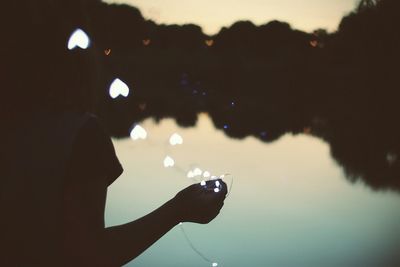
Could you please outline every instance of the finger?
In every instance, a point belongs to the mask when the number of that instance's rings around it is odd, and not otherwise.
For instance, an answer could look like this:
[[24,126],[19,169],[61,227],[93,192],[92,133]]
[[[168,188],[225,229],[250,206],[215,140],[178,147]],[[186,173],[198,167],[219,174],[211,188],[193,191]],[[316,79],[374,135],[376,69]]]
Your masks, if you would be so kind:
[[216,210],[220,211],[224,205],[224,202],[222,201],[218,203],[215,207]]
[[227,193],[227,186],[225,182],[221,179],[214,179],[216,180],[212,180],[206,181],[203,187],[206,188],[210,190],[215,190],[213,189],[217,188],[225,194]]
[[209,214],[210,221],[212,220],[219,215],[220,211],[220,209],[215,209],[217,210],[212,210]]
[[226,198],[222,195],[218,195],[218,193],[213,193],[214,195],[208,197],[207,202],[208,202],[207,207],[207,208],[212,209],[221,209],[224,204],[224,199]]
[[224,204],[224,203],[223,199],[220,199],[214,198],[212,202],[210,201],[208,205],[206,206],[207,210],[213,210],[218,209],[218,210],[222,208]]
[[205,182],[206,184],[204,185],[208,188],[212,188],[216,187],[216,181],[218,181],[218,179],[214,179],[216,180],[209,180]]
[[227,184],[223,181],[222,180],[220,181],[221,187],[220,185],[221,193],[225,196],[226,196],[228,192]]

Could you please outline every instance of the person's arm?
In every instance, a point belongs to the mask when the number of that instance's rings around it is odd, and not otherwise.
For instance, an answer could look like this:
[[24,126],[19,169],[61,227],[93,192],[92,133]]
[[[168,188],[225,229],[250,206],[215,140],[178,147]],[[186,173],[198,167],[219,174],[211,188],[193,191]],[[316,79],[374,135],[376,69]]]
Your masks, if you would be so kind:
[[75,142],[67,173],[64,196],[64,261],[67,266],[121,266],[139,255],[166,233],[179,222],[187,222],[208,223],[217,215],[222,206],[226,193],[226,186],[221,180],[222,190],[218,193],[208,191],[199,185],[192,185],[178,193],[175,197],[151,213],[137,220],[122,225],[106,228],[104,224],[104,212],[108,185],[120,175],[122,170],[115,153],[111,140],[106,134],[96,119],[91,119],[80,132]]
[[176,196],[156,210],[141,218],[123,225],[104,228],[104,210],[107,188],[107,183],[98,179],[89,179],[83,186],[81,182],[70,184],[66,193],[66,233],[65,252],[70,266],[120,266],[135,258],[180,222],[188,222],[207,223],[217,216],[222,207],[226,192],[226,185],[221,180],[222,190],[218,193],[207,191],[198,184],[190,186],[180,192]]
[[106,258],[104,262],[110,262],[110,265],[115,266],[119,266],[128,262],[139,255],[180,222],[175,214],[175,209],[173,201],[169,201],[149,214],[139,219],[126,224],[107,228],[105,228],[104,235],[104,245],[103,247]]

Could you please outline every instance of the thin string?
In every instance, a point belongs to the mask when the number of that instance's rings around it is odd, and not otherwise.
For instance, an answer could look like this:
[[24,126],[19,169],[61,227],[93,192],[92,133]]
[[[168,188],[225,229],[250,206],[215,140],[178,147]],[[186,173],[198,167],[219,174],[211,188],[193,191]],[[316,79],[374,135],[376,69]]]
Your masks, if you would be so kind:
[[179,226],[183,235],[184,236],[186,241],[193,251],[205,261],[209,263],[214,263],[200,251],[199,251],[190,239],[187,234],[184,228],[182,223],[180,223]]
[[[187,234],[183,226],[183,223],[179,223],[179,227],[187,243],[192,250],[207,263],[211,263],[213,267],[218,266],[218,263],[214,262],[213,262],[207,257],[196,247]],[[229,174],[225,174],[218,177],[216,178],[220,178],[223,176],[231,176],[231,182],[229,188],[229,190],[226,196],[226,198],[230,195],[233,185],[234,177]]]
[[231,176],[231,181],[228,192],[227,193],[226,198],[228,198],[231,193],[234,182],[234,176],[232,176],[229,174],[227,175]]

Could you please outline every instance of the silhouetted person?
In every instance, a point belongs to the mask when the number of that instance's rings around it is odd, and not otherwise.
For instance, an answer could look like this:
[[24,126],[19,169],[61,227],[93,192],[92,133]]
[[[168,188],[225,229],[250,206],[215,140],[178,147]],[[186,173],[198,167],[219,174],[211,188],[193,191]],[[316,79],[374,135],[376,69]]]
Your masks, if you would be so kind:
[[90,113],[93,98],[91,88],[96,88],[99,73],[91,64],[96,58],[95,49],[68,51],[66,45],[70,34],[79,26],[90,32],[82,12],[91,8],[97,1],[66,0],[62,1],[10,1],[2,6],[2,21],[7,37],[2,44],[1,51],[5,53],[0,68],[6,72],[2,79],[1,119],[3,126],[1,135],[2,149],[1,156],[0,209],[1,213],[0,228],[0,266],[121,266],[137,256],[149,247],[179,222],[207,223],[216,217],[222,207],[227,190],[223,181],[220,193],[209,191],[197,184],[188,187],[153,212],[137,220],[123,225],[105,228],[104,215],[107,188],[122,172],[111,141],[96,117]]

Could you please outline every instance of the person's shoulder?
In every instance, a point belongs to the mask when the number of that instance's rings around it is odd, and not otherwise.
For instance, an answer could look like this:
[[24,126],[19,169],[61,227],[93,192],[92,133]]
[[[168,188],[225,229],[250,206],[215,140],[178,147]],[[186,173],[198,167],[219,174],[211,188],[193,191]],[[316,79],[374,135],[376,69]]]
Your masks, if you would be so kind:
[[79,131],[80,135],[84,135],[85,134],[89,135],[93,138],[95,137],[103,139],[110,139],[110,136],[107,131],[100,119],[95,114],[85,112],[87,113],[72,114],[69,116],[74,116],[76,120],[80,121],[81,122],[81,126]]
[[93,123],[99,120],[97,116],[95,114],[87,112],[79,111],[65,111],[61,112],[55,113],[52,116],[54,119],[62,121],[65,123],[69,123],[67,122],[69,121],[73,123],[77,123],[81,122],[82,126],[89,122]]
[[87,112],[73,111],[64,111],[64,112],[53,114],[53,121],[57,121],[57,124],[64,128],[74,128],[77,135],[81,137],[82,133],[88,133],[92,136],[96,135],[100,135],[104,138],[107,138],[108,136],[103,125],[100,120],[95,114]]

